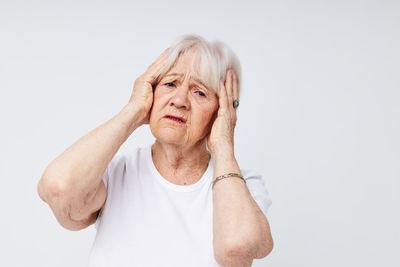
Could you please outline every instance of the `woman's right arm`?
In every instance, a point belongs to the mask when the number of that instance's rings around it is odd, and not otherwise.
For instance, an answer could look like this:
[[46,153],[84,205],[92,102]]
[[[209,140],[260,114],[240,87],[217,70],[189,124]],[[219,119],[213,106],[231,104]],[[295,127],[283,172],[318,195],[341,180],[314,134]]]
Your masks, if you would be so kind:
[[109,120],[82,137],[51,162],[44,172],[38,184],[38,192],[43,201],[48,203],[57,219],[60,224],[64,227],[71,230],[79,230],[87,227],[95,222],[97,217],[97,213],[103,205],[106,199],[107,193],[102,177],[109,163],[122,145],[130,135],[140,124],[142,117],[139,110],[135,109],[134,105],[129,103],[116,115]]
[[119,113],[109,120],[82,137],[51,162],[44,172],[37,186],[37,190],[42,200],[48,203],[57,219],[62,226],[70,230],[79,230],[87,227],[95,222],[99,211],[104,204],[107,196],[107,191],[102,179],[104,173],[108,165],[121,146],[137,127],[148,122],[153,99],[153,87],[157,74],[166,62],[168,53],[166,49],[148,68],[143,74],[136,79],[130,100]]

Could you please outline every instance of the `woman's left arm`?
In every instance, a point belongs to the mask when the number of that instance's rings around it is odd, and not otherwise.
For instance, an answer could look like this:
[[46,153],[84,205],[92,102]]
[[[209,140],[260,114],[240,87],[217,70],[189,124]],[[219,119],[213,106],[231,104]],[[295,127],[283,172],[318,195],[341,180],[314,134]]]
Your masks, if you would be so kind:
[[[271,251],[273,247],[273,242],[268,221],[259,207],[251,195],[245,183],[242,179],[235,177],[230,177],[219,180],[215,185],[213,189],[213,241],[215,258],[222,266],[251,266],[253,259],[265,258]],[[208,146],[214,158],[214,179],[221,175],[229,173],[240,173],[240,169],[237,163],[234,153],[234,144],[233,139],[236,122],[236,110],[233,106],[233,101],[238,99],[238,83],[236,74],[232,71],[227,71],[225,84],[221,79],[219,91],[219,106],[218,115],[214,123],[210,134],[208,137]]]
[[[273,246],[273,242],[268,221],[251,195],[246,185],[243,180],[235,177],[231,177],[220,180],[216,183],[213,191],[213,223],[214,245],[215,256],[220,259],[224,266],[250,266],[254,258],[260,259],[266,257],[271,251]],[[241,173],[233,153],[227,152],[230,150],[222,150],[214,154],[214,177],[228,173]],[[232,264],[227,264],[230,260]],[[243,264],[238,264],[242,260]],[[237,261],[237,265],[232,263]],[[244,264],[249,261],[249,264]]]

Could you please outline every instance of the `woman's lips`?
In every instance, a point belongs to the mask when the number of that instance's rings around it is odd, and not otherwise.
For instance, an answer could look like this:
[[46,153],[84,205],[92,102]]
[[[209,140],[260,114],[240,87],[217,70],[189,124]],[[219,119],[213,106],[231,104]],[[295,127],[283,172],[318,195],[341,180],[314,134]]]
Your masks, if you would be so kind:
[[166,115],[162,118],[165,118],[176,122],[180,124],[182,124],[186,123],[186,119],[185,119],[182,117],[170,115]]

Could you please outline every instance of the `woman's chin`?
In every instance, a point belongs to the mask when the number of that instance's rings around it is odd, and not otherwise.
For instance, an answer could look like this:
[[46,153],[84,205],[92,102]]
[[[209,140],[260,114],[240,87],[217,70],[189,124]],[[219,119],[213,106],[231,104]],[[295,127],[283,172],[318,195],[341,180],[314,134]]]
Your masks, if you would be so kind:
[[155,134],[153,132],[153,134],[157,140],[159,142],[168,144],[183,145],[185,141],[185,137],[184,135],[172,130],[164,129],[164,130]]

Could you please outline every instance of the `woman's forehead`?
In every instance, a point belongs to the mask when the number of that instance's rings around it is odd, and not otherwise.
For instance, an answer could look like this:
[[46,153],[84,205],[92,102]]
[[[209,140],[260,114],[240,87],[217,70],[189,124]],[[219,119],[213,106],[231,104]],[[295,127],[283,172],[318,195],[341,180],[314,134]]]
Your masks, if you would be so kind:
[[207,90],[214,91],[211,85],[209,80],[201,74],[200,70],[201,60],[199,56],[193,51],[189,51],[179,56],[172,66],[163,76],[163,78],[173,78],[171,77],[177,78],[181,80],[188,79],[202,86]]
[[173,71],[169,72],[165,75],[165,78],[174,77],[174,78],[178,78],[182,80],[186,79],[186,78],[190,79],[195,82],[201,85],[207,89],[208,88],[205,83],[202,79],[200,79],[197,75],[190,72],[191,71],[186,71],[185,73]]
[[196,76],[198,75],[194,73],[189,70],[181,70],[183,71],[175,70],[171,69],[170,71],[166,73],[164,77],[172,77],[182,79],[191,79],[197,81],[201,81],[200,77]]
[[193,52],[189,52],[180,56],[179,56],[173,65],[170,71],[172,72],[176,72],[185,73],[185,75],[191,75],[195,76],[200,77],[198,74],[199,72],[200,62],[199,58],[197,58]]

